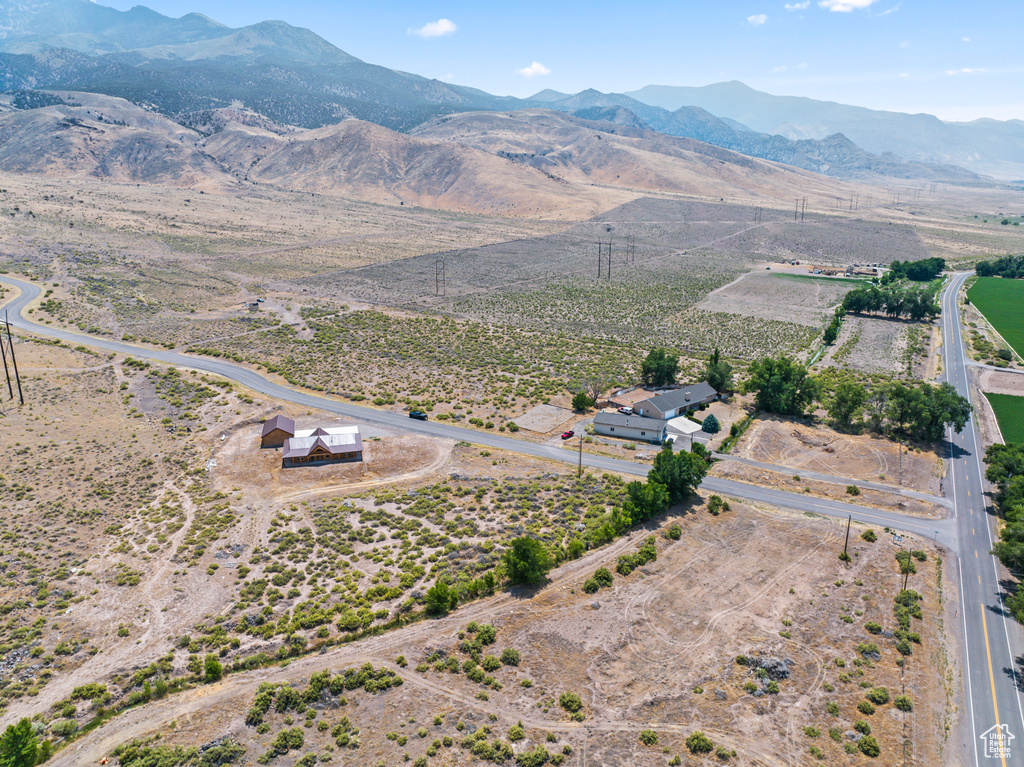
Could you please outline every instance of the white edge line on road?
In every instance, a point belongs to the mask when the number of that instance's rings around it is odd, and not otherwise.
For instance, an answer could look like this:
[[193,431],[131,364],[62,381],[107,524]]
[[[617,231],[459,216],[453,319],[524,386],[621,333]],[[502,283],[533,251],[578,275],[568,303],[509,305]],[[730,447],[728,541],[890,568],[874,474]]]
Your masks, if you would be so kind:
[[[999,592],[999,602],[1003,610],[1000,616],[1010,664],[1010,673],[1013,685],[1013,691],[1018,707],[1018,715],[1024,729],[1024,705],[1022,705],[1018,673],[1014,665],[1015,659],[1009,636],[1008,620],[1005,614],[1005,602]],[[959,342],[956,346],[959,353],[964,379],[964,385],[969,401],[971,397],[971,383],[967,368],[963,345],[960,315],[955,298],[960,288],[969,277],[965,276],[959,283],[951,298],[952,320],[950,327],[956,329]],[[978,444],[977,419],[972,415],[969,422],[974,455],[978,472],[981,498],[984,499],[984,487],[985,475],[982,469]],[[987,517],[987,505],[983,500],[982,507],[983,517],[989,543],[989,552],[994,546],[991,521]],[[997,588],[999,583],[999,576],[996,556],[990,556],[994,579]]]
[[958,556],[957,563],[960,585],[962,622],[964,637],[965,659],[964,667],[965,667],[970,716],[972,741],[970,750],[974,755],[974,765],[978,767],[978,749],[975,743],[977,739],[973,702],[973,691],[970,670],[967,630],[966,611],[964,599],[964,593],[962,573],[962,559]]

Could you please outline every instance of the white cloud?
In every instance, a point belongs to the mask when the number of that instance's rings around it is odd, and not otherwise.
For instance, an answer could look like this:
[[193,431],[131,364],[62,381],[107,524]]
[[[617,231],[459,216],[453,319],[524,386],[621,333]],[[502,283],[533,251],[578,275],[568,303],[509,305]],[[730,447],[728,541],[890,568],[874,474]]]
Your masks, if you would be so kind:
[[457,25],[448,19],[443,18],[436,21],[428,23],[417,29],[409,28],[408,34],[415,35],[425,38],[432,38],[439,37],[455,33],[457,30]]
[[911,43],[909,41],[905,40],[899,44],[899,48],[906,49],[911,47]]
[[961,68],[959,69],[955,69],[947,70],[946,74],[951,76],[961,74],[975,74],[987,72],[987,68]]
[[746,20],[750,25],[755,26],[759,26],[764,25],[767,21],[769,17],[765,14],[758,14],[756,15],[748,16]]
[[536,76],[540,76],[550,74],[550,70],[542,64],[536,61],[533,61],[530,66],[517,70],[516,69],[516,74],[525,78],[532,78]]
[[962,39],[963,42],[967,43],[971,42],[971,38],[966,36],[962,37]]
[[774,67],[771,71],[771,73],[776,74],[784,72],[788,70],[788,66],[784,65]]
[[899,11],[900,9],[900,4],[898,4],[888,9],[879,14],[882,17],[886,16]]
[[867,8],[879,0],[819,0],[818,5],[833,12],[842,12],[849,13],[856,9],[862,9]]
[[804,2],[788,3],[785,4],[785,9],[790,11],[797,10],[803,10],[807,9],[810,5],[810,0],[805,0]]

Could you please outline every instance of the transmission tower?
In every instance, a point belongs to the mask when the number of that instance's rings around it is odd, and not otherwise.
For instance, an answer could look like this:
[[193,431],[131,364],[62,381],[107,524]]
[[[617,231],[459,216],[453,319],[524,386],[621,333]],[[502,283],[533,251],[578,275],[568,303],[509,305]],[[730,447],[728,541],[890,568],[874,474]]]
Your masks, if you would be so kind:
[[435,295],[440,296],[446,295],[445,259],[439,258],[434,261],[435,271]]

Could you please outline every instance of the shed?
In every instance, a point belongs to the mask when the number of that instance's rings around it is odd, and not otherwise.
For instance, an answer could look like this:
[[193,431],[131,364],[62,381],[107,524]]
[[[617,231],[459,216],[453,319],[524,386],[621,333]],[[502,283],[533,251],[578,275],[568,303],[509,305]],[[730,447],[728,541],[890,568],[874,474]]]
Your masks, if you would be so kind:
[[283,415],[277,415],[264,422],[261,437],[261,448],[270,448],[283,447],[285,441],[295,435],[295,424],[293,420]]

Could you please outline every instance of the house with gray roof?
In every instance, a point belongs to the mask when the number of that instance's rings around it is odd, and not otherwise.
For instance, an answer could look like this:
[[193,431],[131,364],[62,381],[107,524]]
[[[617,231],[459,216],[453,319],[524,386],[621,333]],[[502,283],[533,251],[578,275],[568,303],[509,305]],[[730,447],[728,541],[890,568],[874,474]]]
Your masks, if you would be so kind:
[[668,420],[687,413],[697,410],[701,405],[705,405],[720,399],[719,393],[705,381],[693,384],[685,385],[678,388],[638,402],[633,405],[633,412],[644,417],[664,420]]
[[593,422],[594,431],[601,435],[646,442],[660,444],[665,440],[667,427],[665,421],[633,415],[627,415],[615,412],[602,412],[595,415]]
[[339,462],[358,462],[363,460],[362,444],[358,426],[343,426],[339,427],[319,427],[315,429],[297,431],[294,436],[284,441],[283,464],[286,467],[308,464]]

